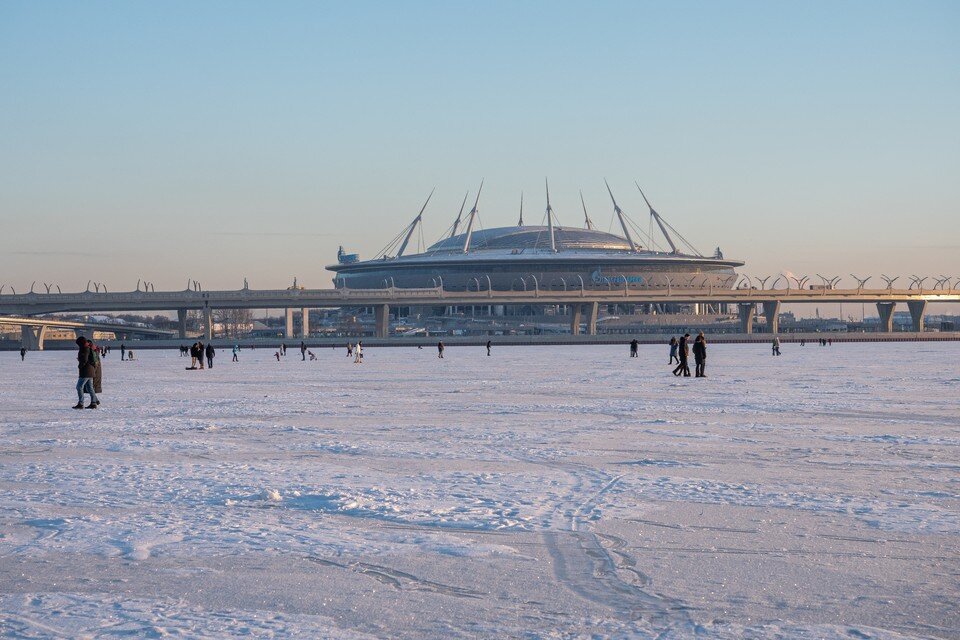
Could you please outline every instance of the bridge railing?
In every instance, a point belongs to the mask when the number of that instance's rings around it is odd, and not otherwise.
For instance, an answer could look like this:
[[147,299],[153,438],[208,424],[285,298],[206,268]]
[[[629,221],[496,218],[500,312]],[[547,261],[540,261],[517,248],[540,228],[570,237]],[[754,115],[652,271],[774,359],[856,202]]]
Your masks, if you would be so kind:
[[540,289],[497,291],[451,291],[438,287],[416,288],[350,289],[301,289],[212,291],[106,292],[0,294],[0,308],[38,309],[37,313],[42,313],[44,309],[81,308],[87,303],[96,303],[90,307],[123,309],[127,303],[132,310],[143,304],[155,309],[197,308],[206,305],[213,307],[220,305],[279,306],[337,305],[351,301],[374,304],[381,301],[411,304],[419,300],[423,301],[452,299],[478,301],[499,300],[503,301],[548,299],[561,301],[588,298],[611,300],[621,299],[676,301],[758,302],[768,300],[813,302],[819,300],[842,301],[927,300],[960,300],[960,287],[932,289],[864,289],[800,289],[796,288],[774,289],[745,288],[739,289],[677,287],[669,285],[658,289],[649,288],[613,287],[602,289],[572,288],[568,290]]

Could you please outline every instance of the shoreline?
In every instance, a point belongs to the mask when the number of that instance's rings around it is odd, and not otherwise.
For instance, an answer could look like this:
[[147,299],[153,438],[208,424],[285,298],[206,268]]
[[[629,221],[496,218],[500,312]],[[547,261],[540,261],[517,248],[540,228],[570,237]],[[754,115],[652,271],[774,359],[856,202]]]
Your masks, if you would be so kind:
[[[624,345],[635,339],[642,345],[667,344],[671,335],[679,338],[683,333],[673,334],[645,334],[585,335],[573,336],[568,334],[529,336],[449,336],[376,338],[368,337],[306,338],[301,337],[241,339],[215,338],[211,341],[215,347],[222,349],[238,345],[243,349],[256,348],[273,349],[284,343],[291,349],[297,349],[303,340],[309,348],[344,348],[348,342],[355,344],[359,339],[367,347],[434,347],[441,339],[446,346],[468,346],[483,347],[489,339],[495,347],[522,346]],[[777,333],[782,344],[798,344],[802,339],[814,345],[822,338],[838,343],[867,342],[931,342],[960,341],[960,332],[897,332],[891,333]],[[180,345],[189,346],[198,340],[206,342],[203,337],[188,337],[181,340],[100,340],[98,344],[118,349],[122,342],[136,350],[151,349],[177,349]],[[767,333],[744,334],[740,333],[711,334],[705,330],[708,344],[766,344],[772,341],[773,334]],[[43,350],[76,350],[73,341],[49,341]],[[19,351],[20,346],[0,346],[0,351]],[[692,336],[701,329],[689,329]]]

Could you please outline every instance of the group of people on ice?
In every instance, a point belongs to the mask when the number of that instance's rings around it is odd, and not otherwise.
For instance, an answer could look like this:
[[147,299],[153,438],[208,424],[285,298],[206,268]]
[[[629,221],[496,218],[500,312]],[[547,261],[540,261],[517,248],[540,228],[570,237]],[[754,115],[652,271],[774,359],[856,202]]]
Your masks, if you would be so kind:
[[689,356],[692,349],[695,363],[695,377],[706,377],[705,369],[707,354],[706,343],[704,332],[700,331],[695,338],[691,349],[689,333],[685,333],[679,340],[675,337],[670,338],[670,358],[668,364],[672,365],[675,361],[677,365],[672,372],[676,376],[690,377]]
[[[206,358],[207,368],[213,369],[213,363],[216,352],[211,342],[205,345],[200,341],[196,341],[189,349],[189,354],[191,358],[191,366],[187,370],[205,369],[204,361]],[[235,348],[234,357],[236,362],[236,357],[238,349]],[[181,353],[183,356],[183,347],[181,347]]]
[[349,343],[347,345],[347,357],[349,358],[353,357],[355,364],[363,364],[363,348],[362,341],[358,341],[356,345]]

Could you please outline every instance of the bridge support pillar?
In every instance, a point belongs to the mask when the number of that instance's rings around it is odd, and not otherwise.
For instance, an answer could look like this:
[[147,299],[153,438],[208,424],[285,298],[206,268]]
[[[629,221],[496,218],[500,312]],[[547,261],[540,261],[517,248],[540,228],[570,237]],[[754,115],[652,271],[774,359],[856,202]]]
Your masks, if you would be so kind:
[[756,303],[738,303],[738,309],[741,333],[749,334],[753,333],[753,320],[756,309]]
[[570,306],[570,327],[572,335],[581,335],[580,326],[582,318],[582,306],[579,302]]
[[305,307],[301,309],[301,318],[302,322],[301,331],[301,337],[305,338],[309,338],[309,309]]
[[293,318],[294,310],[291,308],[285,308],[285,318],[284,331],[283,338],[289,339],[294,337],[294,327]]
[[186,331],[187,309],[177,309],[178,323],[178,337],[182,340],[186,339],[187,335]]
[[781,304],[779,301],[765,301],[763,304],[763,311],[766,321],[767,331],[768,331],[774,334],[779,333],[779,316]]
[[45,332],[45,327],[39,326],[35,326],[21,325],[21,346],[29,351],[36,351],[43,350],[43,340]]
[[205,338],[208,343],[214,337],[213,318],[212,309],[208,306],[204,306],[204,313]]
[[880,319],[878,330],[887,333],[893,332],[893,313],[897,304],[893,302],[877,302],[877,307]]
[[388,304],[383,304],[375,306],[375,337],[380,338],[385,338],[389,337],[389,323],[390,317]]
[[923,332],[925,329],[924,316],[927,303],[924,299],[919,301],[910,301],[907,303],[911,315],[912,323],[912,328],[914,332]]
[[597,335],[597,324],[599,313],[599,302],[592,302],[587,304],[587,309],[588,313],[587,320],[587,335]]

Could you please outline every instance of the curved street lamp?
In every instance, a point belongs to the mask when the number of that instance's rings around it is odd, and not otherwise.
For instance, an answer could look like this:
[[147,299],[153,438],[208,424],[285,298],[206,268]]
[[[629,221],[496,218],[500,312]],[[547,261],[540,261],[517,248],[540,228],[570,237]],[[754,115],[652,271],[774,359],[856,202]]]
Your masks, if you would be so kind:
[[888,290],[893,290],[893,285],[901,276],[890,277],[884,274],[881,274],[881,279],[883,279],[887,285]]
[[849,274],[857,281],[858,285],[858,292],[866,287],[866,283],[870,280],[872,276],[868,276],[865,278],[860,278],[854,274]]
[[836,285],[840,280],[840,276],[829,278],[819,274],[816,274],[822,281],[825,289],[834,289]]

